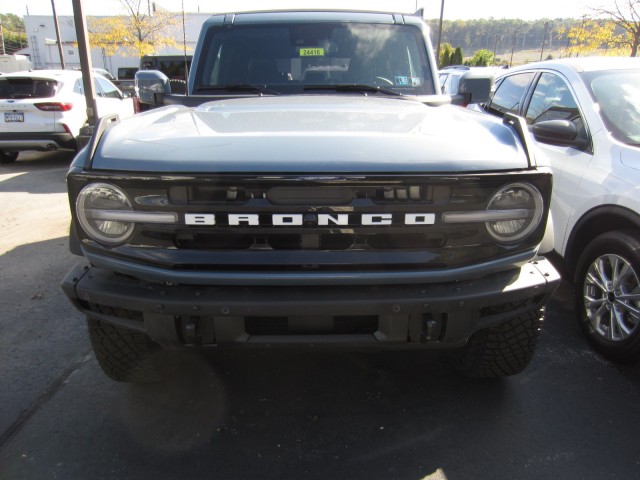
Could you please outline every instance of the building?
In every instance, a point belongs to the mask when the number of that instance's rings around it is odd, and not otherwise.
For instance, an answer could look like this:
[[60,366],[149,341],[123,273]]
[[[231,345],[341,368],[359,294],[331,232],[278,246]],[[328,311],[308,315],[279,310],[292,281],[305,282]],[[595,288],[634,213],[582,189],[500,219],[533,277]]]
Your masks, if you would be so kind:
[[[27,15],[23,17],[27,34],[28,48],[21,50],[20,53],[30,56],[34,69],[57,69],[61,68],[54,21],[52,16]],[[80,68],[80,59],[77,44],[74,16],[58,16],[58,21],[65,65],[67,69]],[[92,48],[91,53],[93,68],[102,68],[115,75],[118,69],[122,67],[139,67],[139,57],[133,56],[129,49],[121,48],[117,55],[108,56],[101,48]],[[185,28],[187,53],[193,53],[201,27],[210,14],[188,13],[185,17]],[[184,50],[182,46],[182,30],[177,40],[181,48],[164,48],[156,53],[161,55],[183,54]]]

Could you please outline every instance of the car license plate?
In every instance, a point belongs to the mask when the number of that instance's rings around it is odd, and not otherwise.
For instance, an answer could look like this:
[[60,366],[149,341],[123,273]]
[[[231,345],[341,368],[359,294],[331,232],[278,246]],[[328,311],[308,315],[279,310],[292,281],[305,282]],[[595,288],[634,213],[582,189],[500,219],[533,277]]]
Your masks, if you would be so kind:
[[20,112],[5,112],[4,117],[4,121],[7,122],[24,122],[24,113]]

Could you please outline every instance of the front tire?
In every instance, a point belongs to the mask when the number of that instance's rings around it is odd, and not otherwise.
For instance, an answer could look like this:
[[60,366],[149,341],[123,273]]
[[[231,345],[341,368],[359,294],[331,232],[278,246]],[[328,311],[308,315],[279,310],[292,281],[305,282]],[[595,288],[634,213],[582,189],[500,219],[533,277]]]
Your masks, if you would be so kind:
[[[529,364],[535,351],[541,331],[544,316],[542,308],[526,312],[497,325],[475,332],[469,339],[460,358],[455,361],[454,366],[458,372],[467,377],[480,378],[500,378],[517,374],[523,371]],[[518,306],[508,305],[500,309],[505,312],[515,310]]]
[[610,359],[622,363],[631,363],[640,359],[640,242],[638,233],[634,231],[616,231],[603,234],[595,238],[586,248],[578,261],[574,283],[576,298],[576,311],[580,326],[595,350]]
[[104,373],[113,380],[123,382],[144,383],[160,381],[162,378],[154,362],[154,356],[161,348],[147,336],[141,333],[111,325],[92,318],[88,318],[89,335],[95,356]]
[[0,164],[7,164],[15,162],[18,158],[19,152],[15,151],[0,150]]

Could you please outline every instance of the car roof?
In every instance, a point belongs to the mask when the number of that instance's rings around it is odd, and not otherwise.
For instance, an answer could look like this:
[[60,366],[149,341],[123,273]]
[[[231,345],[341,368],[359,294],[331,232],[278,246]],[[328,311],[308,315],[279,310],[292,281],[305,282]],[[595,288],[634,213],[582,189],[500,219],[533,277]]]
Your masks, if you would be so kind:
[[299,9],[293,10],[289,9],[245,11],[219,13],[215,14],[206,21],[204,28],[222,23],[226,25],[241,25],[274,23],[292,21],[320,23],[327,22],[360,23],[387,24],[425,24],[422,18],[413,14],[399,13],[392,11],[323,9]]
[[569,58],[537,62],[524,65],[503,72],[507,74],[511,71],[515,71],[538,68],[549,68],[561,70],[569,69],[579,73],[584,72],[605,70],[628,69],[640,69],[640,58],[636,57],[577,57],[573,58]]
[[[60,81],[64,83],[70,83],[82,77],[82,71],[78,70],[36,70],[32,71],[25,71],[6,74],[2,76],[14,78],[31,78]],[[107,81],[110,80],[98,73],[93,72],[93,78],[101,78]]]
[[439,70],[442,71],[456,71],[454,70],[467,71],[469,70],[473,67],[462,65],[450,65],[444,67]]
[[5,75],[8,77],[15,77],[36,78],[60,80],[73,80],[82,76],[82,73],[79,71],[67,70],[35,70],[33,71],[28,71],[16,72]]

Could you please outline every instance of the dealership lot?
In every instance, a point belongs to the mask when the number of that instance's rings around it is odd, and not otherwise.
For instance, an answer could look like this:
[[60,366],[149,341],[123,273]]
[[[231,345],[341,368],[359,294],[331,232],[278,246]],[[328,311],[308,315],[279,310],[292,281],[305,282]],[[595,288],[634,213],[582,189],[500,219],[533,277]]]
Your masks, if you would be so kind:
[[3,284],[0,304],[0,478],[263,478],[365,478],[369,479],[476,478],[640,478],[640,451],[638,445],[640,418],[640,366],[616,366],[593,353],[583,339],[574,318],[570,289],[564,283],[549,304],[542,341],[533,362],[523,374],[500,381],[473,381],[456,376],[441,358],[431,352],[381,353],[262,351],[211,351],[199,356],[184,352],[167,353],[167,359],[178,366],[166,382],[140,386],[113,383],[102,374],[92,354],[83,317],[70,306],[58,284],[76,260],[66,249],[69,214],[64,179],[71,153],[26,153],[14,164],[0,168],[0,270]]

